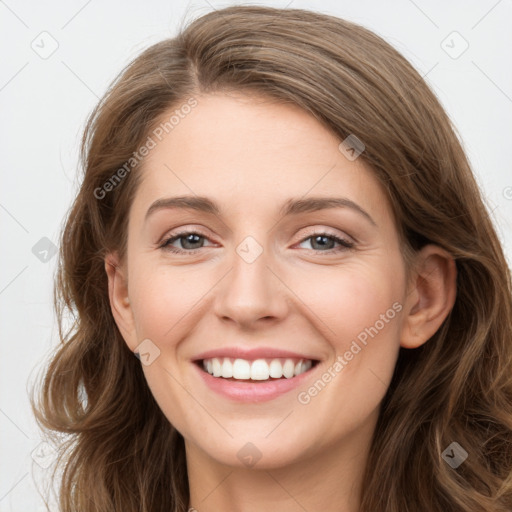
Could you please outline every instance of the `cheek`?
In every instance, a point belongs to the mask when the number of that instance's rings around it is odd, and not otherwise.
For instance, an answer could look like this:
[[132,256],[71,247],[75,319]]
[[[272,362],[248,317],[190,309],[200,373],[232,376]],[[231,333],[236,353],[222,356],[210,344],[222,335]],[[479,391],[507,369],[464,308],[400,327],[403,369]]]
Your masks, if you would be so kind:
[[138,336],[161,341],[168,339],[175,339],[180,330],[180,326],[187,324],[187,315],[200,306],[200,300],[211,287],[205,282],[204,273],[178,267],[171,268],[160,265],[154,265],[150,270],[133,275],[130,282],[130,292],[133,311]]
[[364,271],[360,268],[357,272],[333,274],[329,280],[325,279],[324,294],[318,293],[310,305],[328,328],[323,330],[333,352],[332,358],[325,364],[324,372],[310,388],[302,389],[298,401],[305,405],[304,410],[314,417],[328,416],[330,420],[329,436],[336,437],[341,430],[349,431],[358,428],[378,406],[386,392],[392,377],[399,348],[400,316],[401,307],[399,289],[400,282],[385,273],[372,270]]
[[180,267],[171,268],[164,265],[146,265],[147,269],[137,272],[137,267],[134,260],[134,271],[130,278],[130,295],[138,340],[150,339],[161,351],[152,364],[142,367],[148,385],[155,400],[170,422],[182,432],[187,431],[188,426],[193,421],[190,395],[183,391],[184,375],[180,372],[184,369],[178,364],[177,349],[181,340],[190,334],[192,322],[197,320],[197,311],[208,288],[202,274]]
[[[374,267],[361,265],[357,267],[353,266],[334,270],[323,275],[317,275],[312,280],[310,276],[307,281],[296,279],[297,295],[304,299],[305,304],[322,320],[327,337],[332,340],[332,344],[337,351],[342,349],[348,341],[353,339],[377,322],[380,328],[380,315],[386,313],[400,297],[399,289],[400,283],[399,276],[395,279],[388,271]],[[393,309],[388,316],[396,316]],[[389,325],[386,321],[386,330]]]
[[401,310],[400,276],[393,277],[389,272],[373,267],[360,268],[338,273],[325,280],[322,294],[317,293],[311,303],[311,309],[318,312],[322,322],[328,329],[324,330],[333,354],[330,364],[334,364],[341,356],[343,365],[330,370],[338,377],[331,389],[350,389],[354,399],[353,407],[357,408],[376,392],[374,397],[377,401],[383,388],[382,383],[389,383],[393,372],[399,347]]

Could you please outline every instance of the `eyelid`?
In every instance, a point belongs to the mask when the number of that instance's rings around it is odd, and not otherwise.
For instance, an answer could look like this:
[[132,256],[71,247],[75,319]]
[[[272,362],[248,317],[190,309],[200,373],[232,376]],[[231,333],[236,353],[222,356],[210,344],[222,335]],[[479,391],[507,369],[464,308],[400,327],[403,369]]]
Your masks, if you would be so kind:
[[163,237],[161,241],[157,243],[157,248],[170,251],[169,252],[188,254],[193,254],[200,250],[215,246],[216,242],[213,242],[213,244],[201,248],[188,250],[179,248],[171,248],[170,243],[185,237],[192,234],[197,235],[202,238],[210,242],[212,242],[210,237],[204,234],[199,230],[192,230],[185,230],[179,231],[175,233],[171,233]]
[[178,227],[167,231],[164,235],[160,237],[156,244],[158,246],[163,243],[167,241],[171,238],[173,238],[180,235],[183,236],[191,233],[195,233],[204,237],[205,238],[212,239],[212,236],[206,233],[202,228],[192,224],[193,225],[187,225]]
[[317,230],[305,236],[298,242],[294,245],[299,245],[315,237],[326,237],[331,239],[340,246],[339,247],[330,249],[324,251],[320,251],[313,249],[305,249],[316,254],[335,255],[342,253],[342,252],[354,250],[356,247],[356,243],[350,239],[352,237],[347,237],[333,233],[328,230]]
[[[320,228],[311,228],[312,231],[302,236],[300,240],[293,245],[295,246],[315,237],[324,237],[331,238],[338,247],[325,250],[305,249],[316,254],[335,255],[354,249],[357,243],[353,241],[353,237],[338,234],[331,231],[331,228]],[[200,229],[190,228],[181,228],[176,232],[171,232],[164,236],[158,244],[158,248],[162,250],[167,251],[172,254],[183,255],[194,255],[198,252],[211,246],[205,246],[190,250],[173,247],[171,244],[190,235],[197,235],[202,238],[211,242],[210,237],[204,234]]]
[[310,234],[301,237],[300,241],[304,241],[304,239],[315,235],[322,234],[334,237],[341,238],[351,243],[357,243],[357,240],[355,238],[344,231],[340,230],[336,230],[335,228],[325,227],[315,227],[310,227]]
[[[299,230],[310,229],[310,235],[302,235],[298,240],[298,242],[302,242],[308,237],[321,234],[345,239],[347,242],[358,243],[358,240],[354,237],[343,231],[339,232],[334,231],[335,228],[325,227],[312,227],[307,226],[299,228]],[[192,232],[208,239],[212,239],[212,236],[207,234],[200,228],[196,228],[195,225],[188,225],[186,226],[177,228],[165,233],[159,240],[157,243],[158,246],[172,238],[182,235],[183,236]]]

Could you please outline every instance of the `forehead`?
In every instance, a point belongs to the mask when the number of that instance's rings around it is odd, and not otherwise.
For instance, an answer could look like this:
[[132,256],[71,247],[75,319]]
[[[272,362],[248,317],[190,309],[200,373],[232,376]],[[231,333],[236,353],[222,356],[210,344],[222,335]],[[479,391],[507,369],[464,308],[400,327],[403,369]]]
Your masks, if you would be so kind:
[[[141,184],[133,207],[142,208],[158,198],[171,195],[195,194],[212,196],[232,210],[257,209],[259,205],[277,210],[288,198],[338,194],[364,204],[377,218],[389,212],[389,206],[381,185],[361,159],[349,160],[339,148],[341,140],[310,114],[294,105],[280,104],[266,98],[233,94],[216,94],[196,97],[197,105],[165,134],[158,140],[154,137],[155,145],[143,162]],[[161,115],[162,124],[169,119],[176,107]]]

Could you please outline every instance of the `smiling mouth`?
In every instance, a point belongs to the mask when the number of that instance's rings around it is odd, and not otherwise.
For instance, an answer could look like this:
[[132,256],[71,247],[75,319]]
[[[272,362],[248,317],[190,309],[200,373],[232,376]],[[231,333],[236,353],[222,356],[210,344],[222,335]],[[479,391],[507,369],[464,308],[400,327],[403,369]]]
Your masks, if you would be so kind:
[[252,382],[265,382],[283,379],[291,379],[306,372],[318,364],[318,360],[295,358],[281,358],[246,360],[246,359],[223,357],[217,357],[196,361],[196,364],[204,371],[214,377],[226,380]]

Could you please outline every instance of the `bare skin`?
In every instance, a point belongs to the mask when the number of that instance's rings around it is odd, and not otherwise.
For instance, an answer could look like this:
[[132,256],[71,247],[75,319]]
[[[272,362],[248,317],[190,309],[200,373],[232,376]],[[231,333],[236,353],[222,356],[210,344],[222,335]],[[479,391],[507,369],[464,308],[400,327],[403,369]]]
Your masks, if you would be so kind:
[[[338,148],[340,141],[313,117],[296,107],[240,95],[198,95],[198,105],[144,158],[143,180],[132,205],[129,218],[127,260],[120,261],[114,252],[105,259],[113,315],[126,343],[133,352],[145,338],[161,351],[152,364],[142,366],[149,386],[164,414],[185,438],[191,506],[199,512],[279,510],[283,512],[356,512],[359,508],[363,474],[382,399],[390,383],[400,346],[413,349],[428,341],[447,316],[455,300],[455,262],[440,248],[429,244],[417,254],[417,269],[408,280],[395,221],[385,191],[361,158],[352,161]],[[204,382],[193,359],[206,349],[230,347],[275,347],[310,355],[318,360],[304,384],[273,399],[257,403],[234,401],[213,391]],[[219,214],[180,208],[160,208],[144,219],[150,206],[158,199],[181,196],[206,196],[219,204]],[[350,205],[280,216],[280,208],[290,199],[308,199],[314,197],[348,198],[367,214]],[[254,240],[251,251],[261,248],[261,254],[249,264],[236,250],[249,235]],[[345,355],[372,325],[377,331],[352,357]],[[165,241],[183,230],[199,234],[199,239],[179,238],[162,247]],[[251,450],[258,462],[250,467],[239,450]],[[327,381],[319,392],[310,391],[318,379]],[[334,236],[351,243],[350,249],[330,237]],[[340,355],[345,362],[341,369],[333,367]]]

